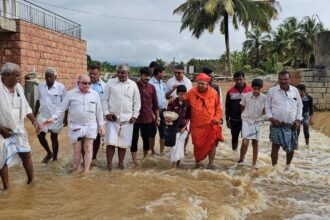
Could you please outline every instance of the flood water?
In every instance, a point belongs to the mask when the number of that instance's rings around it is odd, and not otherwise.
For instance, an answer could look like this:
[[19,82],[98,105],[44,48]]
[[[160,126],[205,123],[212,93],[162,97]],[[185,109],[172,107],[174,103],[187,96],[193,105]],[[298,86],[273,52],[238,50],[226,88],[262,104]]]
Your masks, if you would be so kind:
[[[48,165],[40,163],[45,153],[31,129],[30,143],[32,147],[34,167],[36,178],[35,182],[29,186],[25,185],[26,177],[21,165],[9,169],[11,189],[7,191],[0,191],[0,219],[156,219],[290,219],[330,219],[330,138],[315,130],[311,130],[311,147],[306,147],[303,142],[303,137],[300,137],[300,148],[296,151],[293,161],[294,167],[285,172],[285,153],[281,150],[279,156],[279,164],[276,168],[271,166],[270,155],[270,143],[268,139],[268,126],[265,122],[259,147],[258,170],[252,169],[252,149],[250,145],[244,166],[237,166],[238,153],[231,150],[230,143],[230,133],[227,127],[223,129],[226,142],[219,145],[217,153],[216,165],[219,170],[194,169],[194,161],[191,142],[189,146],[189,155],[183,160],[183,168],[178,170],[171,170],[168,155],[150,157],[142,162],[138,168],[133,168],[130,158],[130,152],[126,154],[126,168],[122,171],[114,169],[110,172],[106,170],[105,149],[100,149],[99,159],[88,176],[72,174],[72,148],[68,141],[66,128],[60,136],[60,147],[59,160],[55,162],[50,161]],[[141,140],[139,150],[142,151]]]

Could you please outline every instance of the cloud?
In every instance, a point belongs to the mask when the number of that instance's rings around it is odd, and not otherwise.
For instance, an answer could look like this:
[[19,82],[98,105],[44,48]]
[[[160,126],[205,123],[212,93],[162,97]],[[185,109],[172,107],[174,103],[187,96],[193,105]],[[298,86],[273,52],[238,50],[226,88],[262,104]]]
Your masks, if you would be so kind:
[[[140,18],[147,18],[159,20],[179,21],[180,17],[172,14],[175,8],[185,1],[181,0],[173,0],[169,1],[161,0],[133,0],[127,1],[113,0],[109,1],[103,0],[97,0],[93,1],[85,0],[76,1],[72,0],[60,0],[56,1],[46,0],[39,0],[47,3],[77,10],[86,11],[93,14],[79,13],[72,11],[54,7],[40,3],[35,3],[44,7],[76,22],[82,25],[82,37],[87,41],[88,47],[88,54],[94,59],[112,62],[110,63],[126,62],[132,65],[148,65],[150,61],[159,58],[169,62],[175,58],[176,61],[187,61],[192,58],[213,59],[220,57],[225,51],[224,37],[220,34],[219,30],[215,30],[213,34],[209,34],[207,31],[198,39],[193,38],[190,32],[186,30],[180,33],[180,22],[153,22],[125,19],[118,19],[110,16],[114,16]],[[279,0],[282,9],[280,12],[279,19],[271,24],[274,28],[286,18],[292,16],[300,18],[317,14],[324,23],[326,27],[330,28],[330,14],[326,11],[330,6],[330,1],[318,0]],[[230,47],[232,51],[241,49],[245,37],[243,26],[239,31],[233,30],[232,25],[230,28]],[[97,16],[91,14],[107,15],[109,16]]]

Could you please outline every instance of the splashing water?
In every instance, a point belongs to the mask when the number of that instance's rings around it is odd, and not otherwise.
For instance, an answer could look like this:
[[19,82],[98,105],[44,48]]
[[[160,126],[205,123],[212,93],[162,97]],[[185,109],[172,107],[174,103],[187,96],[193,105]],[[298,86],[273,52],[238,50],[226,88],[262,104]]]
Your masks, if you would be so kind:
[[[20,165],[9,170],[11,190],[4,192],[0,192],[0,219],[20,219],[25,218],[38,219],[42,218],[55,219],[185,219],[193,220],[212,219],[321,219],[330,219],[330,138],[315,130],[311,130],[310,148],[303,145],[303,136],[299,139],[300,147],[296,152],[293,161],[293,167],[288,171],[284,171],[285,165],[285,153],[280,149],[279,164],[275,167],[271,166],[270,153],[271,145],[268,139],[269,124],[265,123],[262,127],[261,139],[259,143],[258,170],[252,167],[252,149],[250,145],[245,161],[242,166],[237,164],[239,153],[231,151],[230,140],[230,132],[227,128],[223,129],[226,142],[220,144],[217,152],[216,165],[219,169],[214,170],[194,169],[195,164],[190,143],[188,156],[182,161],[183,169],[171,170],[168,154],[152,156],[140,162],[140,166],[134,169],[128,151],[126,157],[126,168],[122,171],[114,169],[110,172],[106,170],[105,149],[101,149],[98,156],[100,159],[96,161],[89,176],[78,175],[72,174],[72,149],[64,130],[59,137],[60,147],[59,161],[50,161],[47,165],[40,163],[45,154],[36,137],[31,132],[30,141],[33,152],[33,157],[36,180],[31,186],[25,186],[25,173]],[[140,140],[139,151],[143,148]]]

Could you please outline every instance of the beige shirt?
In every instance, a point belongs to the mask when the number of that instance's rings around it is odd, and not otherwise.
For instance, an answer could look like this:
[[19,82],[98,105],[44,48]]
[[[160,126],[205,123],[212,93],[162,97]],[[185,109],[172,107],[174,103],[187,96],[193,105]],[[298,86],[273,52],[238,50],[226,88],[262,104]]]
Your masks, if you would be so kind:
[[139,90],[136,83],[129,79],[125,82],[121,82],[118,78],[114,78],[107,81],[105,88],[105,91],[102,99],[102,103],[103,111],[105,115],[110,114],[115,114],[119,121],[123,122],[128,121],[133,117],[138,118],[141,106],[140,95]]
[[267,97],[265,94],[259,93],[261,94],[257,97],[253,95],[253,92],[249,92],[249,93],[244,94],[242,99],[240,103],[243,106],[245,106],[244,111],[243,111],[241,116],[242,120],[253,121],[260,121],[263,119],[263,115],[262,113],[265,108]]

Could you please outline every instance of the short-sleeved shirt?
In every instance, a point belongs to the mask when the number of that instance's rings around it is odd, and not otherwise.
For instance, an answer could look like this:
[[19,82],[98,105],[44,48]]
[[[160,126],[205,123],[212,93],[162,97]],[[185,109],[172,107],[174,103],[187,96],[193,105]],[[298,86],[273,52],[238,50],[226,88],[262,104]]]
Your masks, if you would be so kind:
[[[173,77],[172,77],[167,81],[166,86],[166,93],[172,90],[172,89],[174,85],[185,85],[186,89],[187,87],[187,93],[192,87],[192,82],[185,76],[183,76],[183,80],[182,81],[178,81],[175,77],[174,75]],[[172,98],[177,96],[176,90],[174,90],[170,95],[171,99]]]
[[43,118],[47,119],[51,117],[56,111],[58,107],[63,100],[66,94],[66,90],[65,86],[61,83],[55,81],[52,87],[48,88],[47,82],[43,82],[38,85],[38,88],[36,96],[36,100],[39,100],[40,105],[39,112],[40,116]]
[[179,118],[174,122],[174,126],[176,126],[178,122],[179,121],[179,123],[178,127],[181,128],[182,128],[186,125],[187,121],[190,117],[191,108],[190,107],[187,101],[184,101],[184,103],[180,105],[179,98],[176,98],[174,101],[169,103],[167,109],[168,111],[172,111],[178,113],[180,116],[181,114],[180,122],[179,119]]
[[140,113],[137,119],[137,123],[152,123],[153,121],[153,115],[156,110],[159,110],[157,96],[156,90],[154,86],[152,84],[148,83],[145,85],[142,84],[141,81],[138,81],[137,84],[140,93],[141,99],[141,106]]
[[158,103],[160,109],[166,109],[166,102],[167,104],[166,97],[166,92],[165,83],[161,80],[158,81],[155,77],[152,77],[149,81],[149,83],[153,85],[155,88],[157,93]]
[[265,108],[267,97],[266,95],[261,93],[260,95],[256,97],[256,96],[253,95],[253,92],[245,93],[240,103],[241,105],[245,106],[244,111],[243,111],[241,116],[242,120],[253,121],[258,121],[262,120],[263,116],[263,111]]
[[104,93],[105,84],[100,78],[99,81],[96,83],[92,83],[90,84],[90,88],[91,88],[98,93],[98,94],[101,99]]

